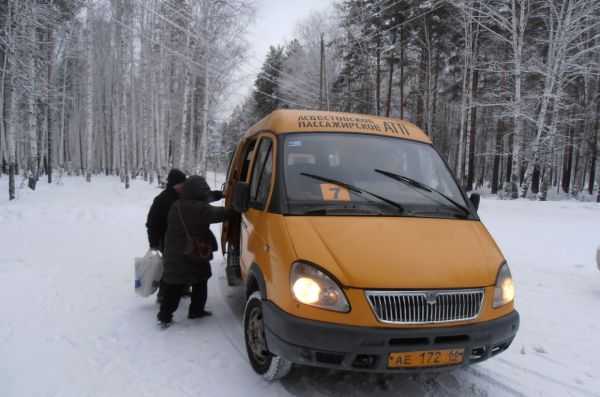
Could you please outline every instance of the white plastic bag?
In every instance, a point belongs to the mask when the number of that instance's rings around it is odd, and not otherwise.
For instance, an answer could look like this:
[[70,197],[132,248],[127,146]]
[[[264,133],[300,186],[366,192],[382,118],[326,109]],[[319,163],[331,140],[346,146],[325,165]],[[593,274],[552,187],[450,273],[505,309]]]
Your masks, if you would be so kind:
[[158,288],[163,271],[163,263],[162,258],[157,251],[148,250],[144,257],[136,257],[134,260],[135,282],[135,293],[143,297],[147,297],[155,293]]

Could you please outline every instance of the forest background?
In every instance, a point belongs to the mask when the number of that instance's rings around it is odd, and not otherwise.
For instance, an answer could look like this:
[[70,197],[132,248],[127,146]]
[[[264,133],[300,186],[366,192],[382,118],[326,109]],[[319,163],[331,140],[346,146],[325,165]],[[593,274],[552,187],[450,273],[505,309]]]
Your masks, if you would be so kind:
[[[171,166],[205,176],[209,169],[225,167],[236,145],[249,126],[277,108],[325,109],[403,118],[423,127],[466,190],[483,189],[504,198],[526,197],[542,200],[555,196],[600,201],[598,152],[600,121],[600,3],[596,0],[478,0],[440,1],[339,0],[330,11],[315,12],[297,24],[293,41],[272,45],[259,71],[248,67],[245,36],[249,25],[255,22],[257,4],[251,0],[7,0],[0,3],[0,178],[8,181],[11,200],[19,179],[33,190],[42,178],[54,184],[65,174],[83,175],[90,182],[95,174],[118,175],[127,188],[131,177],[162,181]],[[253,91],[232,111],[232,102],[240,99],[240,72],[256,74]]]

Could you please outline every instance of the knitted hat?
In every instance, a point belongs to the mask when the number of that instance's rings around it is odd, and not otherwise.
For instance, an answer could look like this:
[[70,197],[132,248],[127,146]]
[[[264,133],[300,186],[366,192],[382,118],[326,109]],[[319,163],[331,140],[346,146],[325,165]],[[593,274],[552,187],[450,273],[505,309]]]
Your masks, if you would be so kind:
[[167,186],[173,186],[186,181],[186,176],[181,170],[177,169],[172,169],[169,173],[167,179]]

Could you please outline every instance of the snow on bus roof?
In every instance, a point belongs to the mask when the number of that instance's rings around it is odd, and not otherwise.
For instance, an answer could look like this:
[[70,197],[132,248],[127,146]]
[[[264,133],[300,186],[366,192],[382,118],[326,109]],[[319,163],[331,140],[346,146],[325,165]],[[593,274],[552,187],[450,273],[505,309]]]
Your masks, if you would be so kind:
[[338,112],[303,110],[280,109],[274,111],[252,126],[244,136],[248,137],[262,131],[269,131],[275,134],[293,132],[334,132],[371,133],[377,135],[390,136],[430,143],[430,138],[417,126],[405,120],[377,116]]

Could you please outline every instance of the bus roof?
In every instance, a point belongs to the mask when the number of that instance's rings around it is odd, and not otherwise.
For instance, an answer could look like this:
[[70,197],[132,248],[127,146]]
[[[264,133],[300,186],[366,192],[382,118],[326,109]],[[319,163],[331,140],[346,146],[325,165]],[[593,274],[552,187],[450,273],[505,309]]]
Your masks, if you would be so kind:
[[403,138],[432,144],[430,138],[418,127],[412,123],[404,120],[378,116],[326,111],[279,109],[274,111],[252,126],[245,135],[245,139],[261,131],[269,131],[276,134],[294,132],[338,132],[371,134]]

